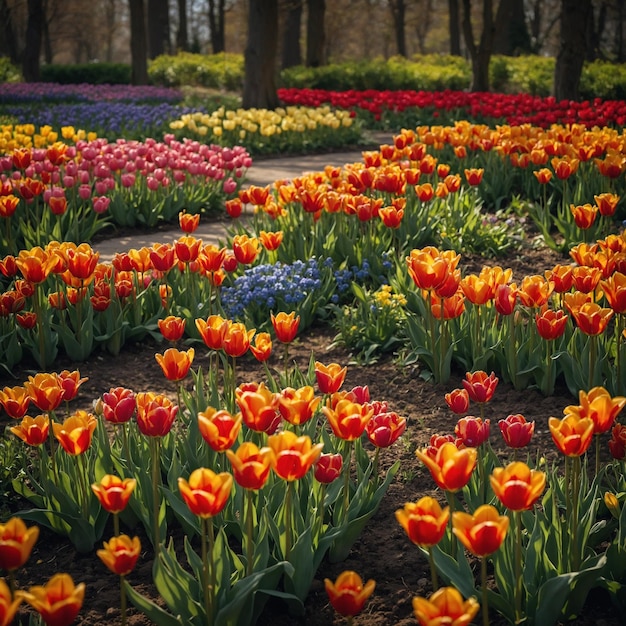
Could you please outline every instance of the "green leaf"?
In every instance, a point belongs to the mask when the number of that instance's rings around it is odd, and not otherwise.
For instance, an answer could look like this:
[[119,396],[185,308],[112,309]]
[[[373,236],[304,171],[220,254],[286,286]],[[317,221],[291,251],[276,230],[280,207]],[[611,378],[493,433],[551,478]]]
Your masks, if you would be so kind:
[[138,592],[124,579],[122,583],[124,587],[127,596],[134,606],[150,619],[153,623],[162,626],[184,626],[184,623],[179,616],[174,616],[169,613],[149,599]]

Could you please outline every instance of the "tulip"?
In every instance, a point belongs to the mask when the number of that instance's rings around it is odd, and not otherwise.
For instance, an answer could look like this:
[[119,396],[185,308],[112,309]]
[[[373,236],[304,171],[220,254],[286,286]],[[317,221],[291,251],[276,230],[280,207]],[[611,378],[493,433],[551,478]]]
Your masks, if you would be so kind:
[[166,396],[152,392],[141,392],[136,395],[137,415],[137,424],[141,433],[147,436],[154,437],[163,437],[169,433],[178,412],[179,408],[172,403]]
[[297,436],[293,431],[281,431],[283,432],[268,437],[268,445],[274,452],[274,470],[279,477],[287,481],[297,480],[303,477],[320,455],[323,447],[322,443],[313,445],[309,436]]
[[343,465],[343,459],[340,453],[329,453],[325,454],[321,454],[315,463],[314,470],[315,479],[322,484],[329,484],[335,480],[340,476]]
[[369,580],[364,586],[360,576],[355,571],[344,571],[338,577],[334,583],[330,579],[326,578],[324,582],[326,591],[332,606],[340,615],[345,616],[352,617],[360,613],[363,609],[367,601],[374,591],[376,584],[374,580]]
[[445,400],[450,409],[456,414],[461,415],[465,415],[469,408],[469,404],[470,400],[468,391],[464,388],[455,389],[451,392],[445,394]]
[[312,386],[305,386],[298,389],[294,389],[289,387],[282,390],[277,396],[278,408],[283,418],[292,425],[300,425],[306,423],[312,418],[316,411],[321,399],[318,397],[314,397],[314,390]]
[[494,493],[503,505],[512,511],[528,510],[532,507],[541,495],[545,487],[546,479],[546,473],[531,469],[524,462],[513,462],[505,467],[494,468],[490,480]]
[[595,221],[598,211],[598,207],[589,203],[582,205],[578,205],[570,204],[570,209],[577,227],[585,230],[591,228]]
[[53,423],[52,426],[54,434],[64,450],[69,454],[73,456],[81,455],[88,449],[91,444],[93,433],[97,425],[97,421],[93,414],[83,410],[78,410],[61,424]]
[[415,616],[421,626],[439,626],[447,623],[453,626],[468,626],[473,620],[481,607],[473,597],[464,602],[460,593],[453,587],[444,587],[434,592],[429,598],[415,597],[412,602]]
[[469,551],[476,556],[483,557],[489,555],[498,550],[505,538],[509,525],[509,518],[505,515],[500,516],[497,509],[490,505],[483,505],[477,508],[473,515],[460,511],[456,511],[452,514],[453,526],[453,532],[465,547]]
[[179,261],[185,264],[189,264],[197,260],[202,245],[202,241],[192,236],[183,236],[174,242],[174,248]]
[[18,426],[10,427],[10,431],[28,445],[33,446],[40,446],[45,442],[49,435],[50,418],[46,415],[38,415],[35,419],[25,415]]
[[183,499],[192,513],[202,518],[213,517],[221,512],[226,504],[232,488],[233,478],[231,474],[224,472],[217,474],[209,469],[201,467],[191,473],[188,481],[181,477],[178,478],[178,486]]
[[373,417],[373,409],[371,405],[355,403],[348,399],[342,399],[337,402],[335,406],[324,406],[322,410],[328,421],[334,434],[338,437],[346,441],[353,441],[360,438],[368,422]]
[[153,268],[159,272],[165,273],[172,269],[177,262],[176,255],[174,248],[171,244],[162,243],[153,244],[153,245],[150,251],[150,260]]
[[30,311],[24,311],[26,312],[16,313],[15,318],[20,327],[26,330],[32,330],[37,324],[37,313]]
[[258,384],[251,384],[238,387],[235,391],[235,400],[241,411],[244,424],[252,430],[272,434],[276,429],[280,422],[280,415],[278,411],[278,401],[276,395],[263,383]]
[[216,350],[222,349],[224,335],[228,325],[228,321],[218,315],[210,315],[206,321],[199,319],[195,320],[196,326],[206,346],[211,349]]
[[32,401],[41,411],[47,412],[54,411],[61,403],[63,399],[64,390],[57,375],[48,373],[39,373],[34,376],[30,376],[24,386]]
[[36,525],[28,528],[20,517],[12,517],[4,524],[0,524],[0,569],[11,572],[23,566],[29,558],[33,548],[39,536],[39,529]]
[[480,403],[484,403],[489,402],[492,398],[498,383],[498,379],[493,371],[489,376],[483,371],[478,371],[474,372],[467,372],[465,378],[462,382],[463,386],[469,394],[470,400]]
[[618,396],[612,397],[606,389],[602,387],[594,387],[588,393],[581,389],[579,392],[579,406],[571,405],[564,409],[564,414],[575,414],[580,418],[589,418],[593,421],[594,427],[594,434],[599,434],[607,432],[611,429],[618,415],[626,404],[626,397]]
[[271,315],[271,321],[277,340],[283,343],[289,343],[293,341],[297,334],[300,321],[300,316],[295,317],[295,312],[287,313],[281,311],[275,317],[273,313]]
[[534,432],[535,422],[528,422],[522,414],[512,414],[503,419],[498,421],[498,425],[507,446],[516,449],[524,447],[529,444]]
[[377,447],[377,455],[379,448],[385,448],[391,446],[406,431],[406,418],[400,416],[394,412],[384,412],[373,415],[366,424],[365,429],[366,434],[370,442]]
[[179,381],[186,377],[192,364],[195,353],[193,347],[186,351],[181,351],[175,348],[168,348],[164,354],[155,353],[155,359],[160,366],[165,377],[171,381]]
[[232,447],[238,436],[241,428],[243,414],[239,413],[235,416],[225,410],[218,410],[210,406],[206,410],[198,413],[198,427],[201,435],[213,450],[218,452],[222,452]]
[[226,325],[222,340],[222,348],[230,357],[237,358],[242,356],[248,351],[252,337],[256,331],[254,329],[248,330],[242,322],[229,322]]
[[0,403],[10,418],[17,419],[24,417],[28,409],[31,399],[26,388],[22,386],[17,386],[12,388],[6,386],[0,393]]
[[240,235],[234,235],[232,244],[233,248],[233,253],[238,262],[244,265],[248,265],[254,262],[259,252],[259,247],[260,243],[258,239],[254,237],[251,238],[244,234]]
[[277,250],[282,242],[283,238],[283,231],[267,232],[262,230],[259,234],[259,238],[263,246],[266,250],[271,251]]
[[587,417],[580,417],[575,413],[566,414],[561,420],[555,417],[550,417],[548,424],[554,442],[561,453],[568,457],[578,457],[586,452],[592,440],[595,426],[593,420]]
[[612,457],[617,460],[624,460],[626,457],[626,426],[616,423],[613,427],[611,433],[611,437],[608,443],[609,450]]
[[620,199],[618,195],[606,192],[593,196],[600,214],[604,216],[610,217],[614,215],[618,203]]
[[626,314],[626,274],[619,272],[614,272],[610,277],[600,282],[600,286],[609,305],[614,312],[620,314]]
[[136,486],[136,479],[132,478],[127,478],[123,479],[111,474],[107,474],[102,477],[99,483],[93,483],[90,487],[98,499],[102,507],[110,513],[117,514],[121,512],[125,509]]
[[571,313],[579,329],[587,335],[596,336],[603,333],[614,313],[612,309],[608,308],[603,308],[598,304],[594,302],[585,302],[578,308],[572,310]]
[[123,534],[113,537],[107,542],[103,542],[103,548],[96,551],[97,555],[108,569],[113,573],[119,576],[125,576],[133,570],[139,557],[141,550],[141,544],[139,538],[135,536],[131,539],[128,535]]
[[135,394],[132,390],[121,387],[111,388],[108,393],[104,393],[102,397],[102,407],[104,418],[109,422],[116,424],[128,422],[133,415],[136,409],[136,398]]
[[181,339],[185,330],[186,320],[176,316],[170,315],[162,319],[158,319],[158,324],[159,330],[165,339],[171,342],[175,342]]
[[200,214],[189,214],[182,210],[179,214],[179,224],[181,229],[186,233],[190,234],[194,232],[197,228],[199,224],[200,218]]
[[545,279],[539,275],[534,275],[530,276],[525,276],[517,292],[520,302],[525,306],[531,308],[539,308],[546,304],[554,288],[554,283]]
[[255,358],[260,362],[265,362],[270,358],[272,351],[272,342],[270,334],[266,332],[256,333],[254,337],[254,343],[250,343],[250,350]]
[[23,596],[19,594],[13,595],[9,586],[3,579],[0,579],[0,626],[8,626],[13,623],[13,621],[19,607],[23,600]]
[[455,427],[455,435],[460,438],[464,446],[476,448],[489,440],[490,428],[490,420],[483,420],[479,418],[471,416],[467,416],[459,419]]
[[21,250],[18,255],[15,262],[24,279],[30,283],[37,284],[44,282],[53,270],[57,263],[57,259],[50,255],[39,247],[35,247],[29,250]]
[[551,341],[562,336],[565,331],[568,317],[562,310],[554,310],[545,308],[540,313],[535,314],[535,320],[538,333],[545,341]]
[[85,592],[85,583],[75,585],[70,575],[63,573],[53,575],[45,586],[35,586],[30,588],[28,592],[23,592],[23,599],[37,611],[48,626],[68,626],[74,621],[82,606]]
[[271,448],[267,447],[259,448],[252,442],[244,442],[234,452],[229,449],[225,451],[231,465],[235,481],[243,488],[251,490],[257,490],[262,488],[268,479],[274,460],[274,454]]
[[416,450],[415,454],[427,467],[438,486],[445,491],[454,492],[464,487],[469,481],[472,473],[477,463],[477,449],[471,447],[460,449],[453,443],[446,441],[436,452],[434,458],[430,457],[425,451]]
[[406,503],[403,509],[396,510],[395,515],[397,520],[405,531],[410,541],[421,547],[428,548],[437,544],[444,537],[450,514],[449,506],[443,509],[435,499],[429,496],[425,496],[413,503]]
[[71,372],[68,370],[64,370],[57,375],[63,389],[63,399],[67,402],[73,400],[76,396],[81,385],[89,379],[87,377],[81,378],[78,369]]
[[479,185],[482,181],[484,170],[483,168],[471,168],[464,170],[465,176],[467,181],[470,186],[475,186]]
[[327,366],[323,365],[321,362],[315,361],[315,370],[316,380],[321,393],[330,394],[337,392],[341,387],[345,379],[347,371],[347,367],[342,367],[336,363],[332,363]]

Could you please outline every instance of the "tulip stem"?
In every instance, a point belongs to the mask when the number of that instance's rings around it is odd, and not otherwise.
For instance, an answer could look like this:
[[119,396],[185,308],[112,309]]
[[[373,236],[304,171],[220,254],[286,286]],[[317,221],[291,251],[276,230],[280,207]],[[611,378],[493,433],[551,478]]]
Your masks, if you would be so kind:
[[153,531],[155,558],[158,558],[160,549],[160,530],[159,519],[160,503],[159,499],[160,467],[160,439],[157,437],[150,437],[152,460],[153,516],[153,522],[154,526]]
[[352,459],[353,441],[347,441],[348,451],[347,449],[344,477],[344,485],[343,504],[344,520],[347,524],[348,518],[348,513],[350,501],[350,472]]
[[436,567],[435,564],[432,546],[428,546],[428,550],[429,562],[431,573],[431,581],[433,592],[438,590],[439,587]]
[[246,555],[247,562],[246,563],[246,575],[249,576],[253,573],[253,556],[254,552],[253,547],[253,532],[254,526],[253,513],[252,490],[247,488],[246,493],[247,506],[246,521],[246,532],[247,536]]
[[589,384],[590,388],[594,386],[595,364],[596,360],[597,348],[597,343],[598,335],[590,335],[589,342],[589,371],[588,376]]
[[124,575],[120,575],[120,602],[121,620],[122,626],[126,626],[127,622],[127,601],[124,582],[125,578]]
[[50,454],[52,475],[54,484],[58,487],[58,481],[55,454],[54,429],[53,431],[54,416],[54,412],[49,410],[48,414],[49,426],[49,440]]
[[580,558],[579,551],[579,546],[577,538],[578,528],[579,504],[580,476],[581,462],[579,456],[573,458],[572,479],[572,505],[571,528],[571,538],[573,543],[571,552],[572,556],[572,571],[578,571]]
[[285,508],[284,512],[285,530],[285,560],[289,562],[292,543],[292,514],[293,486],[293,481],[288,481],[285,497]]
[[597,477],[599,473],[600,467],[600,434],[596,432],[595,437],[595,476]]
[[113,514],[114,537],[115,535],[115,537],[119,536],[119,515],[117,512]]
[[522,619],[522,575],[521,571],[522,551],[522,532],[521,511],[515,511],[514,515],[516,527],[515,566],[515,624],[520,623]]
[[484,555],[481,559],[481,575],[482,597],[482,616],[483,626],[489,626],[488,602],[487,587],[487,557]]

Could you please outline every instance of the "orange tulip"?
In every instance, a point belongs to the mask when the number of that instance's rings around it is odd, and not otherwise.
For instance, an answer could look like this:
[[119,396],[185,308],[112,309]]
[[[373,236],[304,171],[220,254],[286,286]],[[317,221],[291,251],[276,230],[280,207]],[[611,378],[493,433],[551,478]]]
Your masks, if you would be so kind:
[[536,171],[533,171],[533,173],[540,184],[545,185],[551,181],[552,177],[552,171],[547,168],[543,168]]
[[192,513],[202,518],[213,517],[221,512],[226,504],[232,488],[233,476],[225,471],[218,474],[207,468],[201,467],[191,473],[188,481],[181,477],[178,478],[178,486],[183,499]]
[[472,168],[464,170],[466,180],[470,186],[475,186],[479,185],[482,181],[484,170],[483,168]]
[[251,204],[257,206],[264,206],[270,196],[270,189],[269,184],[263,187],[252,185],[250,185],[248,189],[239,191],[239,196],[242,202]]
[[132,248],[128,250],[128,262],[130,266],[130,269],[142,274],[148,272],[153,269],[152,262],[150,256],[150,248],[144,246],[143,248],[137,249]]
[[0,524],[0,569],[11,572],[23,566],[29,558],[33,548],[39,536],[39,529],[36,525],[28,528],[20,517],[12,517],[4,524]]
[[195,352],[193,347],[186,351],[181,351],[175,348],[168,348],[163,354],[155,353],[155,359],[160,366],[165,377],[171,381],[179,381],[186,377],[188,373],[194,358]]
[[468,483],[477,462],[477,449],[470,447],[459,449],[454,443],[446,442],[437,449],[433,457],[423,451],[418,450],[414,453],[427,467],[436,483],[441,489],[454,492],[462,488]]
[[606,389],[602,387],[594,387],[588,393],[581,389],[579,392],[579,406],[571,405],[564,409],[565,414],[575,414],[580,418],[590,418],[594,424],[594,433],[597,434],[608,432],[612,427],[618,415],[626,404],[626,397],[618,396],[612,397]]
[[60,381],[56,374],[46,373],[38,373],[34,376],[30,376],[24,386],[32,401],[41,411],[53,411],[60,405],[63,400],[63,395],[64,391]]
[[136,394],[137,418],[137,424],[141,433],[147,436],[160,437],[167,435],[170,431],[179,409],[166,396],[152,392],[141,392]]
[[505,467],[494,468],[489,480],[496,496],[505,507],[512,511],[520,511],[530,509],[540,497],[545,487],[546,477],[544,472],[530,469],[526,463],[520,462],[513,462]]
[[131,539],[128,535],[122,534],[112,538],[107,542],[103,542],[103,549],[97,550],[96,554],[110,571],[119,576],[126,576],[134,569],[141,551],[141,544],[139,538],[135,536]]
[[84,281],[92,280],[94,272],[99,260],[99,253],[94,251],[88,243],[82,243],[75,247],[69,247],[66,249],[67,269],[73,276]]
[[82,606],[85,592],[85,583],[75,585],[70,575],[63,573],[53,575],[45,586],[35,586],[30,588],[28,592],[23,592],[23,598],[29,604],[40,614],[44,622],[49,626],[68,626],[74,621]]
[[216,350],[220,350],[222,347],[224,335],[228,325],[228,321],[218,315],[210,315],[205,322],[203,319],[196,319],[195,322],[197,328],[205,344],[211,349]]
[[341,439],[348,441],[352,441],[359,438],[362,434],[366,426],[368,421],[372,418],[374,410],[372,406],[368,404],[360,404],[347,399],[341,399],[333,407],[325,405],[322,409],[334,434]]
[[324,582],[326,591],[332,606],[341,616],[354,616],[360,613],[363,609],[367,601],[374,591],[376,584],[374,580],[369,580],[364,586],[360,576],[355,571],[344,571],[338,577],[334,583],[330,579],[326,578]]
[[163,337],[170,342],[175,342],[182,338],[185,330],[186,320],[176,316],[170,315],[162,319],[158,319],[158,327]]
[[244,324],[240,322],[232,322],[228,321],[224,333],[222,340],[222,349],[230,356],[236,358],[243,356],[248,350],[250,346],[250,342],[255,332],[255,329],[247,330]]
[[250,343],[250,350],[259,363],[266,361],[270,358],[272,351],[272,342],[270,334],[266,332],[256,333],[254,337],[254,343]]
[[567,414],[561,419],[554,417],[550,417],[548,423],[550,432],[555,443],[558,448],[564,455],[572,457],[580,456],[586,452],[592,441],[595,427],[593,420],[587,417],[581,418],[576,413]]
[[38,415],[35,419],[28,416],[23,417],[19,425],[10,428],[11,432],[27,444],[31,446],[38,446],[43,444],[47,439],[49,434],[50,418],[46,415]]
[[114,514],[119,513],[125,509],[136,486],[136,479],[132,478],[121,479],[120,477],[106,473],[102,478],[100,482],[91,485],[92,490],[98,499],[102,507],[108,512]]
[[452,516],[453,532],[465,547],[469,551],[476,556],[481,557],[489,555],[498,550],[505,538],[509,525],[509,517],[505,515],[500,515],[495,507],[489,504],[478,507],[473,515],[460,511],[454,512]]
[[179,213],[179,225],[181,229],[186,233],[190,234],[194,232],[197,228],[199,224],[200,218],[200,214],[189,214],[184,211]]
[[518,291],[518,296],[521,303],[530,308],[538,308],[546,304],[554,288],[554,283],[546,280],[540,275],[524,276]]
[[269,436],[267,442],[274,454],[274,460],[273,469],[280,478],[287,481],[292,481],[301,479],[312,466],[320,455],[323,448],[323,442],[313,445],[311,439],[307,435],[298,436],[292,431],[285,430],[277,434]]
[[10,218],[15,212],[19,204],[20,200],[17,196],[11,194],[7,196],[0,196],[0,217],[5,218]]
[[570,204],[570,210],[574,218],[576,226],[582,229],[589,229],[595,221],[598,211],[597,206],[587,203],[583,205],[578,205]]
[[258,384],[249,384],[238,387],[235,391],[236,402],[242,413],[243,422],[252,430],[259,432],[274,433],[280,422],[280,415],[278,411],[278,401],[276,395],[263,383]]
[[414,503],[406,503],[403,509],[396,510],[395,515],[397,520],[405,531],[409,539],[415,544],[421,547],[430,547],[439,543],[445,533],[449,519],[450,511],[449,507],[443,509],[435,499],[429,496],[425,496]]
[[429,201],[433,198],[435,194],[434,189],[431,183],[423,183],[425,184],[415,185],[415,192],[420,202],[425,203]]
[[475,305],[482,305],[488,302],[493,296],[493,292],[488,281],[474,274],[469,274],[460,281],[460,286],[467,299]]
[[418,250],[412,250],[407,260],[409,273],[415,284],[418,288],[428,290],[435,289],[445,281],[448,274],[452,272],[456,269],[460,256],[452,251],[444,251],[442,252],[431,246]]
[[599,212],[603,216],[607,216],[609,217],[614,215],[617,205],[620,199],[618,195],[611,193],[606,192],[594,196],[594,199],[598,208]]
[[607,154],[603,160],[598,158],[594,159],[600,173],[607,178],[616,179],[621,175],[624,170],[626,165],[626,161],[621,154],[613,152]]
[[259,238],[261,243],[266,250],[270,251],[277,250],[280,246],[282,242],[283,238],[283,231],[269,232],[262,230],[259,234]]
[[319,390],[323,393],[330,394],[337,392],[341,387],[345,379],[347,371],[347,367],[342,367],[336,363],[332,363],[327,366],[316,360],[315,365],[315,374]]
[[21,386],[14,387],[5,387],[0,393],[0,403],[6,412],[11,418],[16,419],[22,418],[27,412],[31,399],[25,387]]
[[413,600],[413,607],[415,616],[421,626],[440,626],[447,623],[453,626],[467,626],[472,622],[481,607],[474,597],[470,598],[464,602],[462,597],[458,590],[453,587],[445,587],[436,590],[428,599],[416,596]]
[[240,198],[232,198],[225,201],[225,205],[226,213],[232,218],[236,219],[242,214],[243,210],[243,204]]
[[88,449],[91,444],[93,433],[97,425],[97,421],[93,414],[83,410],[78,410],[61,424],[55,423],[52,424],[53,431],[55,436],[65,451],[69,454],[75,456],[83,453]]
[[244,442],[239,446],[235,452],[229,449],[225,451],[231,465],[235,481],[243,488],[255,490],[261,489],[268,479],[274,459],[274,454],[271,448],[267,447],[260,448],[251,442]]
[[190,236],[183,236],[174,242],[174,248],[179,261],[185,264],[189,264],[197,260],[199,255],[202,244],[202,240],[196,239],[195,237],[188,235]]
[[242,414],[238,413],[235,417],[225,410],[218,410],[209,406],[206,410],[198,413],[198,427],[201,435],[213,450],[218,452],[222,452],[232,447],[238,436],[241,428],[242,420]]
[[226,248],[219,248],[216,246],[211,244],[203,247],[198,256],[198,262],[206,274],[207,273],[214,273],[221,270],[226,256]]
[[463,381],[462,379],[462,385],[467,391],[471,400],[475,402],[482,403],[489,402],[492,398],[499,380],[493,371],[489,376],[483,371],[477,371],[475,372],[467,372]]
[[58,375],[59,380],[63,389],[63,400],[67,402],[73,400],[76,396],[81,385],[89,379],[87,377],[81,378],[78,369],[71,372],[68,370],[63,370]]
[[557,293],[563,293],[568,292],[571,290],[573,283],[573,267],[569,265],[564,266],[559,264],[555,266],[552,269],[545,272],[545,276],[547,280],[554,283],[554,291]]
[[603,308],[598,304],[594,302],[586,302],[578,308],[570,310],[579,330],[588,335],[594,336],[603,333],[614,314],[613,310],[609,308]]
[[149,255],[150,261],[154,269],[160,272],[167,272],[173,268],[177,261],[175,250],[171,244],[163,243],[155,243],[150,250]]
[[281,311],[275,316],[271,312],[271,321],[277,340],[283,343],[291,343],[295,338],[298,331],[300,320],[300,316],[296,317],[295,312],[287,313]]
[[568,317],[562,310],[555,310],[544,308],[541,313],[537,313],[535,317],[536,325],[538,333],[543,339],[548,341],[553,340],[563,335],[567,323]]
[[305,423],[311,419],[315,413],[321,400],[319,397],[314,397],[314,388],[311,386],[305,386],[298,389],[289,387],[285,388],[277,395],[278,407],[280,413],[285,420],[291,424],[296,425],[300,425]]
[[610,277],[600,282],[600,286],[609,305],[614,312],[620,314],[626,314],[626,274],[619,272],[614,272]]
[[551,164],[557,177],[561,180],[566,180],[576,172],[578,168],[579,162],[576,158],[558,158],[556,157],[552,159]]
[[35,247],[29,250],[20,250],[15,262],[24,279],[31,283],[36,284],[43,283],[54,269],[58,262],[54,256],[49,254],[39,247]]
[[387,206],[380,209],[379,212],[379,216],[383,224],[388,228],[396,229],[400,227],[404,216],[404,209],[399,209],[393,206]]
[[233,253],[238,262],[244,265],[247,265],[253,263],[259,252],[259,240],[254,237],[251,238],[244,234],[240,235],[234,235],[232,245]]
[[20,605],[24,599],[19,593],[14,596],[4,579],[0,579],[0,626],[8,626],[13,623],[14,618]]

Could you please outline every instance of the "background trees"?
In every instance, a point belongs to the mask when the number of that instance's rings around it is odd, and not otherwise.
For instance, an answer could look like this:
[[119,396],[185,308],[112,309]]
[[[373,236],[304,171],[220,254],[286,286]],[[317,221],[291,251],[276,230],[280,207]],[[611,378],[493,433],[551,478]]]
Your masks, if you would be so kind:
[[[322,65],[328,62],[423,53],[450,53],[473,58],[475,90],[488,88],[486,65],[491,54],[517,54],[529,52],[561,58],[555,78],[555,91],[559,94],[575,94],[579,51],[585,49],[583,60],[603,59],[623,61],[626,55],[623,36],[626,0],[402,0],[276,0],[276,14],[273,0],[266,3],[249,0],[89,0],[0,0],[0,54],[21,65],[26,79],[37,80],[39,63],[86,63],[91,61],[132,62],[134,80],[145,81],[144,64],[156,55],[184,50],[203,53],[226,51],[242,53],[250,47],[248,22],[252,7],[266,13],[276,37],[276,51],[264,61],[273,64],[274,70],[303,63],[310,66]],[[143,10],[143,19],[136,18]]]

